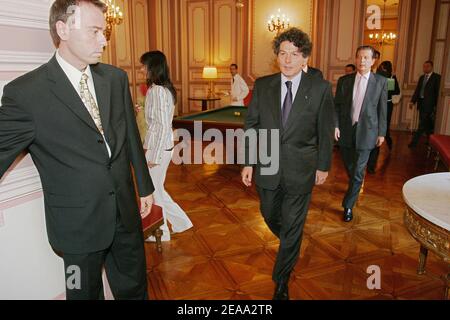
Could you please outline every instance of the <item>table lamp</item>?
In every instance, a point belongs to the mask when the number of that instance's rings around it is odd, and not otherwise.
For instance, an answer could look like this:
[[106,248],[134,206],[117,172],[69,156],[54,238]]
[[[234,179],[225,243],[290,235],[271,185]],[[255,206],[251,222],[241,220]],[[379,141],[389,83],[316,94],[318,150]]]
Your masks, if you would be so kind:
[[203,71],[202,78],[207,79],[209,79],[209,83],[208,98],[210,98],[213,96],[212,91],[212,80],[210,79],[218,79],[217,68],[213,66],[205,66],[203,69]]

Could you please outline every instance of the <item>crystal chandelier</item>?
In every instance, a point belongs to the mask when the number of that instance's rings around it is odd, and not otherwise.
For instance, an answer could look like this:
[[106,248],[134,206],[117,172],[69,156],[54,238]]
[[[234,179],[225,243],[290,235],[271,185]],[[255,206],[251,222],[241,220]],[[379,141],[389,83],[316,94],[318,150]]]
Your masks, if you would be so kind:
[[390,32],[388,33],[384,32],[384,23],[385,19],[386,1],[388,0],[384,0],[383,11],[383,19],[382,17],[383,25],[382,30],[379,34],[378,32],[369,34],[369,40],[371,43],[381,45],[386,44],[390,44],[392,43],[396,40],[397,36],[395,32]]
[[123,14],[121,10],[120,11],[120,7],[115,4],[115,0],[103,0],[107,6],[107,10],[105,14],[106,22],[105,36],[107,40],[108,41],[109,41],[112,33],[113,26],[116,25],[120,25],[123,21]]
[[290,27],[290,20],[285,14],[281,14],[281,10],[279,8],[278,11],[277,15],[271,15],[270,20],[268,20],[267,25],[269,31],[272,32],[276,32],[277,36],[281,31]]

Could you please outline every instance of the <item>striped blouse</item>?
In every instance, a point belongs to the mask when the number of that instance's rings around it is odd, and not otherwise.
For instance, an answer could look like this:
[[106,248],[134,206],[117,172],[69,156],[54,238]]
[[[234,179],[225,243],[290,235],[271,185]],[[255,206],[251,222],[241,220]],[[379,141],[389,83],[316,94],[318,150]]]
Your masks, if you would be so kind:
[[144,148],[147,149],[146,158],[149,163],[160,164],[162,156],[164,151],[170,149],[174,146],[173,139],[172,123],[175,105],[174,107],[173,98],[170,90],[162,86],[154,85],[147,90],[145,105],[145,117],[148,128],[144,141]]

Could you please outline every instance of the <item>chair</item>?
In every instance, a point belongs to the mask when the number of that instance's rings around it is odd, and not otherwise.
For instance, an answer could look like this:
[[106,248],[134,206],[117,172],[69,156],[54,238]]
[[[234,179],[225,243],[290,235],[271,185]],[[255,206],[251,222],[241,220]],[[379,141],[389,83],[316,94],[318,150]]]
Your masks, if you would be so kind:
[[252,97],[252,89],[251,91],[250,89],[248,94],[244,99],[244,106],[246,106],[246,107],[250,104]]
[[434,171],[438,169],[439,161],[442,161],[450,170],[450,136],[446,135],[433,134],[430,136],[428,153],[427,157],[431,156],[431,151],[434,150],[436,154],[435,159],[435,164]]
[[162,209],[160,206],[153,204],[152,206],[151,213],[146,217],[142,221],[144,239],[146,239],[150,236],[154,236],[156,240],[157,251],[160,253],[162,252],[162,245],[161,238],[163,233],[160,228],[164,223]]

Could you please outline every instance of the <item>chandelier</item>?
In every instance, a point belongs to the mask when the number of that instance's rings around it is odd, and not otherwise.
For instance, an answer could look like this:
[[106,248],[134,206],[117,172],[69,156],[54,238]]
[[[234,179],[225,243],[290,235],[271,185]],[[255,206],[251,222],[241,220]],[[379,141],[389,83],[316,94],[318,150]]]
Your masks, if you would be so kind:
[[285,14],[281,14],[281,10],[279,8],[278,11],[277,15],[271,15],[270,20],[268,20],[267,25],[269,31],[272,32],[276,32],[277,36],[281,31],[290,27],[290,19],[286,17],[286,15]]
[[120,11],[120,7],[115,4],[115,0],[103,0],[107,6],[107,10],[105,14],[106,23],[105,36],[107,40],[108,41],[109,41],[111,36],[112,30],[114,25],[120,25],[123,21],[123,14],[121,10]]
[[372,43],[380,45],[386,44],[390,44],[394,42],[396,40],[397,36],[395,32],[384,32],[384,22],[385,18],[386,2],[388,0],[384,0],[383,10],[383,14],[382,23],[383,23],[382,30],[380,33],[376,32],[377,33],[370,33],[369,36],[369,41]]

